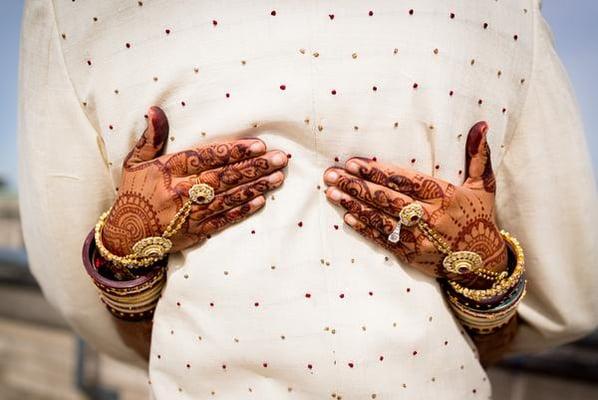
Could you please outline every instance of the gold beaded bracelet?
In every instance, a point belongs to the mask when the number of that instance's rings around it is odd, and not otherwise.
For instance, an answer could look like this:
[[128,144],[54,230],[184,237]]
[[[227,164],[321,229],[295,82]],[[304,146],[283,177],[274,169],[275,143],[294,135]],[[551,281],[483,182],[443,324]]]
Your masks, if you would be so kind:
[[444,268],[447,272],[461,275],[464,274],[472,273],[486,280],[494,282],[500,281],[506,278],[506,272],[500,272],[500,273],[483,268],[483,261],[480,255],[474,252],[468,251],[453,251],[450,246],[423,218],[424,214],[424,210],[421,204],[415,202],[409,204],[401,209],[399,216],[399,221],[395,229],[389,236],[388,240],[394,243],[399,240],[400,229],[401,225],[410,226],[417,226],[431,243],[436,247],[438,251],[446,255],[442,263]]
[[[424,210],[421,204],[414,202],[404,207],[399,214],[399,220],[395,228],[388,238],[391,243],[399,242],[401,226],[417,226],[439,252],[446,255],[442,263],[444,268],[447,272],[461,275],[471,273],[486,280],[493,282],[491,288],[482,290],[466,288],[457,282],[449,280],[447,293],[450,305],[459,320],[471,331],[481,334],[491,333],[508,323],[516,313],[518,305],[525,294],[527,282],[524,277],[525,267],[525,259],[523,250],[517,239],[504,230],[499,232],[515,256],[516,264],[511,273],[504,271],[500,273],[483,268],[483,261],[480,255],[474,252],[466,251],[453,251],[448,243],[423,219]],[[497,299],[501,300],[497,305],[491,306]],[[467,300],[473,301],[478,304],[470,305]],[[482,311],[479,307],[486,307]]]
[[114,317],[125,320],[134,321],[150,319],[159,300],[167,279],[166,268],[167,259],[160,260],[134,279],[126,280],[117,280],[111,273],[110,263],[100,256],[94,239],[95,233],[93,229],[88,235],[84,243],[82,254],[82,258],[85,269],[97,288],[100,299]]
[[477,309],[448,292],[447,297],[450,306],[460,323],[464,326],[471,332],[484,335],[492,333],[506,325],[516,315],[518,306],[522,300],[526,293],[527,281],[522,276],[516,286],[500,303],[491,308],[484,310]]
[[483,302],[505,294],[519,282],[525,271],[525,258],[523,250],[518,240],[503,229],[500,233],[503,238],[516,257],[516,264],[511,274],[504,278],[495,282],[491,288],[487,289],[469,289],[454,281],[447,282],[455,292],[468,299],[478,302]]
[[189,216],[193,203],[200,204],[206,204],[212,201],[214,197],[214,189],[206,183],[197,183],[190,188],[189,193],[189,198],[177,212],[161,236],[155,236],[144,238],[136,242],[132,248],[132,253],[124,256],[119,256],[112,253],[103,245],[102,238],[102,232],[112,207],[101,215],[95,226],[95,241],[97,249],[102,257],[112,263],[129,268],[142,268],[147,267],[163,259],[169,252],[172,248],[173,244],[170,238],[176,234],[181,228]]

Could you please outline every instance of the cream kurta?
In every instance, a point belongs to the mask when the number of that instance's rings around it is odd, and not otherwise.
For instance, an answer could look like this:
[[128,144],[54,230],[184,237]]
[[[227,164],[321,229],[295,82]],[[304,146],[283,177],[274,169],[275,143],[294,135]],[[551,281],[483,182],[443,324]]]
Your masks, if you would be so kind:
[[505,0],[403,1],[133,1],[29,0],[25,10],[21,53],[20,190],[25,236],[32,268],[46,294],[83,337],[102,350],[127,360],[135,357],[121,343],[80,262],[80,249],[85,235],[115,197],[122,160],[146,126],[143,115],[149,105],[163,106],[171,122],[169,153],[205,143],[245,136],[261,137],[271,147],[292,153],[285,183],[269,200],[264,210],[193,249],[171,256],[167,286],[156,312],[149,372],[153,395],[159,399],[324,399],[432,399],[488,398],[491,387],[471,345],[447,307],[435,281],[403,266],[383,250],[371,245],[342,224],[342,213],[324,199],[322,171],[355,155],[377,157],[380,161],[405,165],[458,184],[462,183],[466,133],[474,122],[486,119],[498,185],[497,206],[500,225],[518,237],[527,251],[530,287],[520,313],[525,322],[516,341],[518,349],[543,348],[579,337],[595,326],[597,319],[596,191],[576,104],[536,1]]

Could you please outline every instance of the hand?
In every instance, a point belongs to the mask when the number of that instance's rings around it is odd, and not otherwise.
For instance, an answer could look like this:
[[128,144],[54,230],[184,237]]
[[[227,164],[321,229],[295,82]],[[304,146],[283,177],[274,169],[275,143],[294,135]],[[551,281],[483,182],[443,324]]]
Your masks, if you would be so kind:
[[324,180],[329,186],[325,194],[331,202],[348,210],[344,217],[344,221],[362,235],[389,250],[403,261],[430,275],[458,280],[467,285],[476,287],[484,283],[482,279],[470,274],[463,276],[448,275],[442,266],[443,256],[418,227],[401,226],[400,239],[396,245],[386,240],[397,224],[399,213],[404,206],[415,201],[419,202],[424,208],[424,219],[451,247],[453,251],[470,251],[478,253],[482,258],[486,269],[498,272],[505,271],[507,262],[506,246],[496,225],[494,201],[495,193],[495,180],[491,165],[490,150],[486,140],[488,125],[484,122],[478,122],[470,130],[466,145],[465,182],[460,186],[405,168],[386,164],[363,158],[352,158],[347,161],[344,168],[330,168],[324,172]]
[[206,145],[167,155],[160,155],[168,136],[169,126],[165,113],[159,107],[151,107],[148,113],[148,127],[124,161],[122,178],[117,197],[103,229],[102,237],[104,246],[114,254],[123,256],[130,253],[133,245],[142,238],[161,235],[176,213],[188,199],[188,190],[199,180],[210,185],[214,189],[215,197],[209,204],[193,205],[188,219],[178,233],[172,237],[173,247],[171,251],[175,252],[196,244],[215,232],[225,228],[251,215],[264,206],[266,200],[264,193],[280,186],[285,178],[280,170],[287,165],[288,157],[283,151],[266,151],[266,145],[260,139],[243,139]]

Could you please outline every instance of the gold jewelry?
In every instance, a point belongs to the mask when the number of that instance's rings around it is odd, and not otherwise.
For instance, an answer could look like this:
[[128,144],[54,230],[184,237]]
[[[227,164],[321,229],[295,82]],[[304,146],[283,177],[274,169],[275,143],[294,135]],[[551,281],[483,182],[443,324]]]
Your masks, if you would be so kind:
[[449,253],[443,260],[443,265],[445,269],[449,272],[457,274],[463,274],[471,272],[478,269],[483,263],[483,261],[480,255],[474,252],[466,251],[460,251]]
[[149,238],[144,238],[135,243],[132,249],[133,254],[137,254],[141,257],[159,257],[160,255],[168,253],[172,247],[172,242],[169,240],[162,237],[147,237]]
[[483,302],[499,296],[503,295],[516,285],[522,277],[525,271],[525,258],[523,250],[517,239],[503,229],[500,233],[503,238],[516,257],[516,264],[511,274],[495,282],[491,288],[487,289],[469,289],[464,287],[458,283],[453,281],[448,282],[453,290],[464,297],[477,302]]
[[189,188],[189,198],[177,212],[161,236],[156,236],[144,238],[136,242],[132,248],[132,253],[124,256],[118,256],[111,253],[102,243],[102,230],[111,211],[112,207],[101,215],[95,227],[95,238],[96,246],[101,256],[110,262],[120,266],[125,266],[128,268],[141,268],[149,266],[164,258],[169,253],[173,246],[173,242],[169,239],[176,234],[181,228],[189,216],[193,203],[202,204],[206,204],[212,201],[214,197],[214,189],[206,183],[198,183]]
[[165,273],[163,269],[160,269],[151,279],[146,281],[142,284],[136,286],[132,288],[120,288],[105,286],[100,281],[94,280],[95,285],[104,293],[111,294],[120,297],[135,295],[148,290],[156,285],[160,281],[165,278]]
[[214,197],[214,189],[210,185],[198,182],[198,183],[192,187],[189,191],[189,196],[192,201],[198,204],[204,204],[208,203],[212,201]]
[[423,220],[424,212],[422,205],[416,202],[413,202],[402,208],[399,214],[399,222],[397,226],[403,225],[408,226],[418,226],[423,233],[437,249],[440,252],[446,255],[443,261],[443,267],[449,272],[457,274],[462,274],[473,273],[487,280],[494,281],[502,279],[506,276],[505,273],[499,273],[482,268],[483,261],[480,255],[474,252],[466,251],[453,251],[448,243],[431,227]]
[[387,240],[392,243],[396,243],[400,240],[400,236],[401,226],[404,225],[410,227],[416,225],[420,221],[424,214],[423,209],[419,203],[412,203],[402,208],[399,214],[399,220],[396,225],[394,229],[388,237]]
[[107,287],[97,280],[93,280],[98,288],[100,300],[104,303],[111,314],[120,319],[133,320],[146,319],[151,317],[158,302],[166,282],[166,275],[164,266],[159,266],[150,273],[153,277],[140,284],[124,288]]
[[479,334],[491,334],[505,325],[516,315],[518,306],[526,294],[527,280],[523,278],[518,281],[518,285],[507,298],[503,299],[497,306],[486,310],[480,310],[472,308],[468,303],[463,304],[461,300],[449,293],[448,297],[449,303],[459,321],[469,330]]

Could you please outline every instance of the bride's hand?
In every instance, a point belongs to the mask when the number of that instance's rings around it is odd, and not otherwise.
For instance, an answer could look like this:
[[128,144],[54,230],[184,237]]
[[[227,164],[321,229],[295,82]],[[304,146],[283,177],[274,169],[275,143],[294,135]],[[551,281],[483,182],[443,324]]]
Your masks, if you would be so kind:
[[345,168],[328,168],[324,174],[324,180],[329,186],[325,194],[331,202],[348,210],[344,217],[344,221],[362,235],[389,250],[403,261],[430,275],[460,280],[469,285],[478,285],[475,275],[464,276],[447,273],[442,266],[444,256],[423,233],[417,226],[410,227],[402,225],[398,243],[391,243],[387,237],[395,229],[401,209],[415,200],[423,206],[424,213],[423,220],[437,232],[451,246],[453,251],[467,251],[476,252],[481,256],[486,269],[498,272],[505,270],[507,262],[506,245],[500,234],[495,221],[495,180],[491,165],[490,152],[486,139],[488,127],[485,122],[478,122],[470,130],[466,146],[465,182],[460,186],[420,173],[414,170],[358,157],[349,159],[345,164]]
[[118,189],[118,194],[102,232],[103,245],[116,255],[129,255],[134,244],[141,239],[153,236],[160,236],[178,211],[188,199],[188,191],[198,180],[211,186],[216,194],[209,204],[194,204],[188,219],[177,234],[171,238],[174,252],[192,246],[217,231],[225,228],[251,215],[264,206],[266,200],[265,193],[280,186],[285,178],[281,170],[287,165],[288,155],[281,151],[267,151],[264,141],[250,138],[209,144],[172,154],[162,155],[162,151],[168,136],[169,126],[165,113],[159,107],[151,107],[148,113],[148,127],[124,161],[121,182]]

